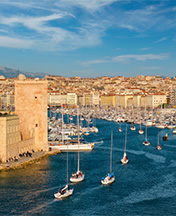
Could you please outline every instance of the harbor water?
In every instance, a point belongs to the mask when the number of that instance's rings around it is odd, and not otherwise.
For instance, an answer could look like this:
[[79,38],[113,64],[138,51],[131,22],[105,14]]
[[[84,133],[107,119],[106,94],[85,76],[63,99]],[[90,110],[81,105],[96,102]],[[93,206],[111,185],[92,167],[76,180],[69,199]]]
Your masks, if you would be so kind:
[[[92,152],[80,152],[80,167],[85,175],[85,180],[79,184],[70,184],[74,191],[73,195],[67,198],[60,200],[54,198],[54,194],[67,183],[67,171],[66,167],[67,157],[67,153],[63,153],[51,156],[35,163],[24,168],[0,173],[0,215],[91,215],[171,215],[175,215],[176,211],[176,151],[176,135],[174,136],[171,129],[160,129],[159,134],[162,147],[161,151],[156,150],[158,139],[158,129],[154,127],[148,127],[147,133],[150,146],[145,146],[142,144],[145,139],[145,133],[142,135],[138,135],[139,125],[136,125],[136,131],[130,131],[130,125],[127,125],[127,154],[129,158],[129,163],[123,166],[120,162],[123,155],[125,140],[125,133],[126,123],[121,124],[123,132],[118,132],[118,124],[113,122],[102,120],[96,120],[96,126],[100,132],[96,134],[91,134],[85,138],[88,141],[100,142],[96,144]],[[101,178],[109,172],[110,158],[111,132],[113,130],[112,168],[116,179],[114,183],[108,186],[101,185]],[[68,152],[68,160],[69,176],[77,170],[77,153],[72,153]],[[163,141],[162,138],[165,134],[168,130],[169,141]]]

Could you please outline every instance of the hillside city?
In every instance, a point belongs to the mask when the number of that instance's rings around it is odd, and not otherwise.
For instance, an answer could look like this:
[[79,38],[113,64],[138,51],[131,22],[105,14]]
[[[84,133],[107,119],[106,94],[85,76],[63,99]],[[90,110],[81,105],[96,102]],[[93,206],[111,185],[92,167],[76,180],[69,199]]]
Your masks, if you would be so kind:
[[[164,104],[167,106],[174,107],[176,104],[176,78],[165,77],[157,76],[147,76],[139,75],[136,77],[128,77],[120,76],[112,77],[106,76],[94,78],[69,77],[46,75],[42,80],[48,80],[48,106],[57,106],[64,105],[72,107],[79,105],[80,106],[93,106],[116,107],[120,106],[126,108],[131,106],[139,108],[142,107],[146,107],[155,108]],[[6,110],[13,110],[15,102],[15,80],[26,80],[39,80],[39,78],[27,78],[24,74],[19,74],[17,78],[5,78],[4,76],[0,76],[0,105],[1,109]]]

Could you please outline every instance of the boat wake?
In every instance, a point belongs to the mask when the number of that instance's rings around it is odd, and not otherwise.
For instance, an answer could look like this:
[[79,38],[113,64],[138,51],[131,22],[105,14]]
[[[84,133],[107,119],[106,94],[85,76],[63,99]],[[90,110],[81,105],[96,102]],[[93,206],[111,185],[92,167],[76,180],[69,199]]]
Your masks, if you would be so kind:
[[35,207],[32,209],[22,213],[21,216],[27,215],[31,214],[29,215],[35,214],[36,216],[36,212],[37,213],[42,209],[52,204],[53,204],[53,203],[58,201],[58,199],[54,199],[56,200],[52,200],[51,202],[46,202],[36,207]]
[[152,187],[151,189],[143,190],[142,190],[135,192],[131,193],[129,196],[124,198],[123,201],[123,202],[128,203],[138,203],[140,202],[152,200],[162,198],[174,197],[176,194],[176,189],[174,189],[173,185],[175,184],[175,180],[174,175],[168,174],[170,175],[165,176],[165,181]]
[[175,148],[176,148],[176,145],[171,145],[165,144],[164,146]]
[[166,158],[162,156],[154,154],[149,153],[145,153],[145,156],[150,159],[151,159],[156,162],[159,163],[165,163]]

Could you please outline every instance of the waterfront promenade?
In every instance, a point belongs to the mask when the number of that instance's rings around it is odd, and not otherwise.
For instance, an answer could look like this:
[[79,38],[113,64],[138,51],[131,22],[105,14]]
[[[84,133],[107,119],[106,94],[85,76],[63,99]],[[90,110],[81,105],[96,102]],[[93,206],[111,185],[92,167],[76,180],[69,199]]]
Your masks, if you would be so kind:
[[6,163],[1,163],[0,166],[0,172],[3,171],[7,171],[12,169],[23,168],[27,166],[29,164],[35,163],[37,161],[43,158],[48,156],[53,155],[60,153],[60,150],[54,150],[50,151],[40,151],[32,153],[32,157],[28,156],[28,157],[26,156],[20,157],[19,156],[18,161],[10,161]]

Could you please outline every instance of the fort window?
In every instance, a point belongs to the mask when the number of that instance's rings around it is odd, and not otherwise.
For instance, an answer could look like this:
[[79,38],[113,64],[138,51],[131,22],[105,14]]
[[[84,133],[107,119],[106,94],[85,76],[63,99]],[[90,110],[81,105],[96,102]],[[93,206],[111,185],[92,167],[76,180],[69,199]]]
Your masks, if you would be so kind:
[[35,96],[35,101],[37,98],[37,96]]
[[38,127],[38,124],[36,124],[36,127]]

